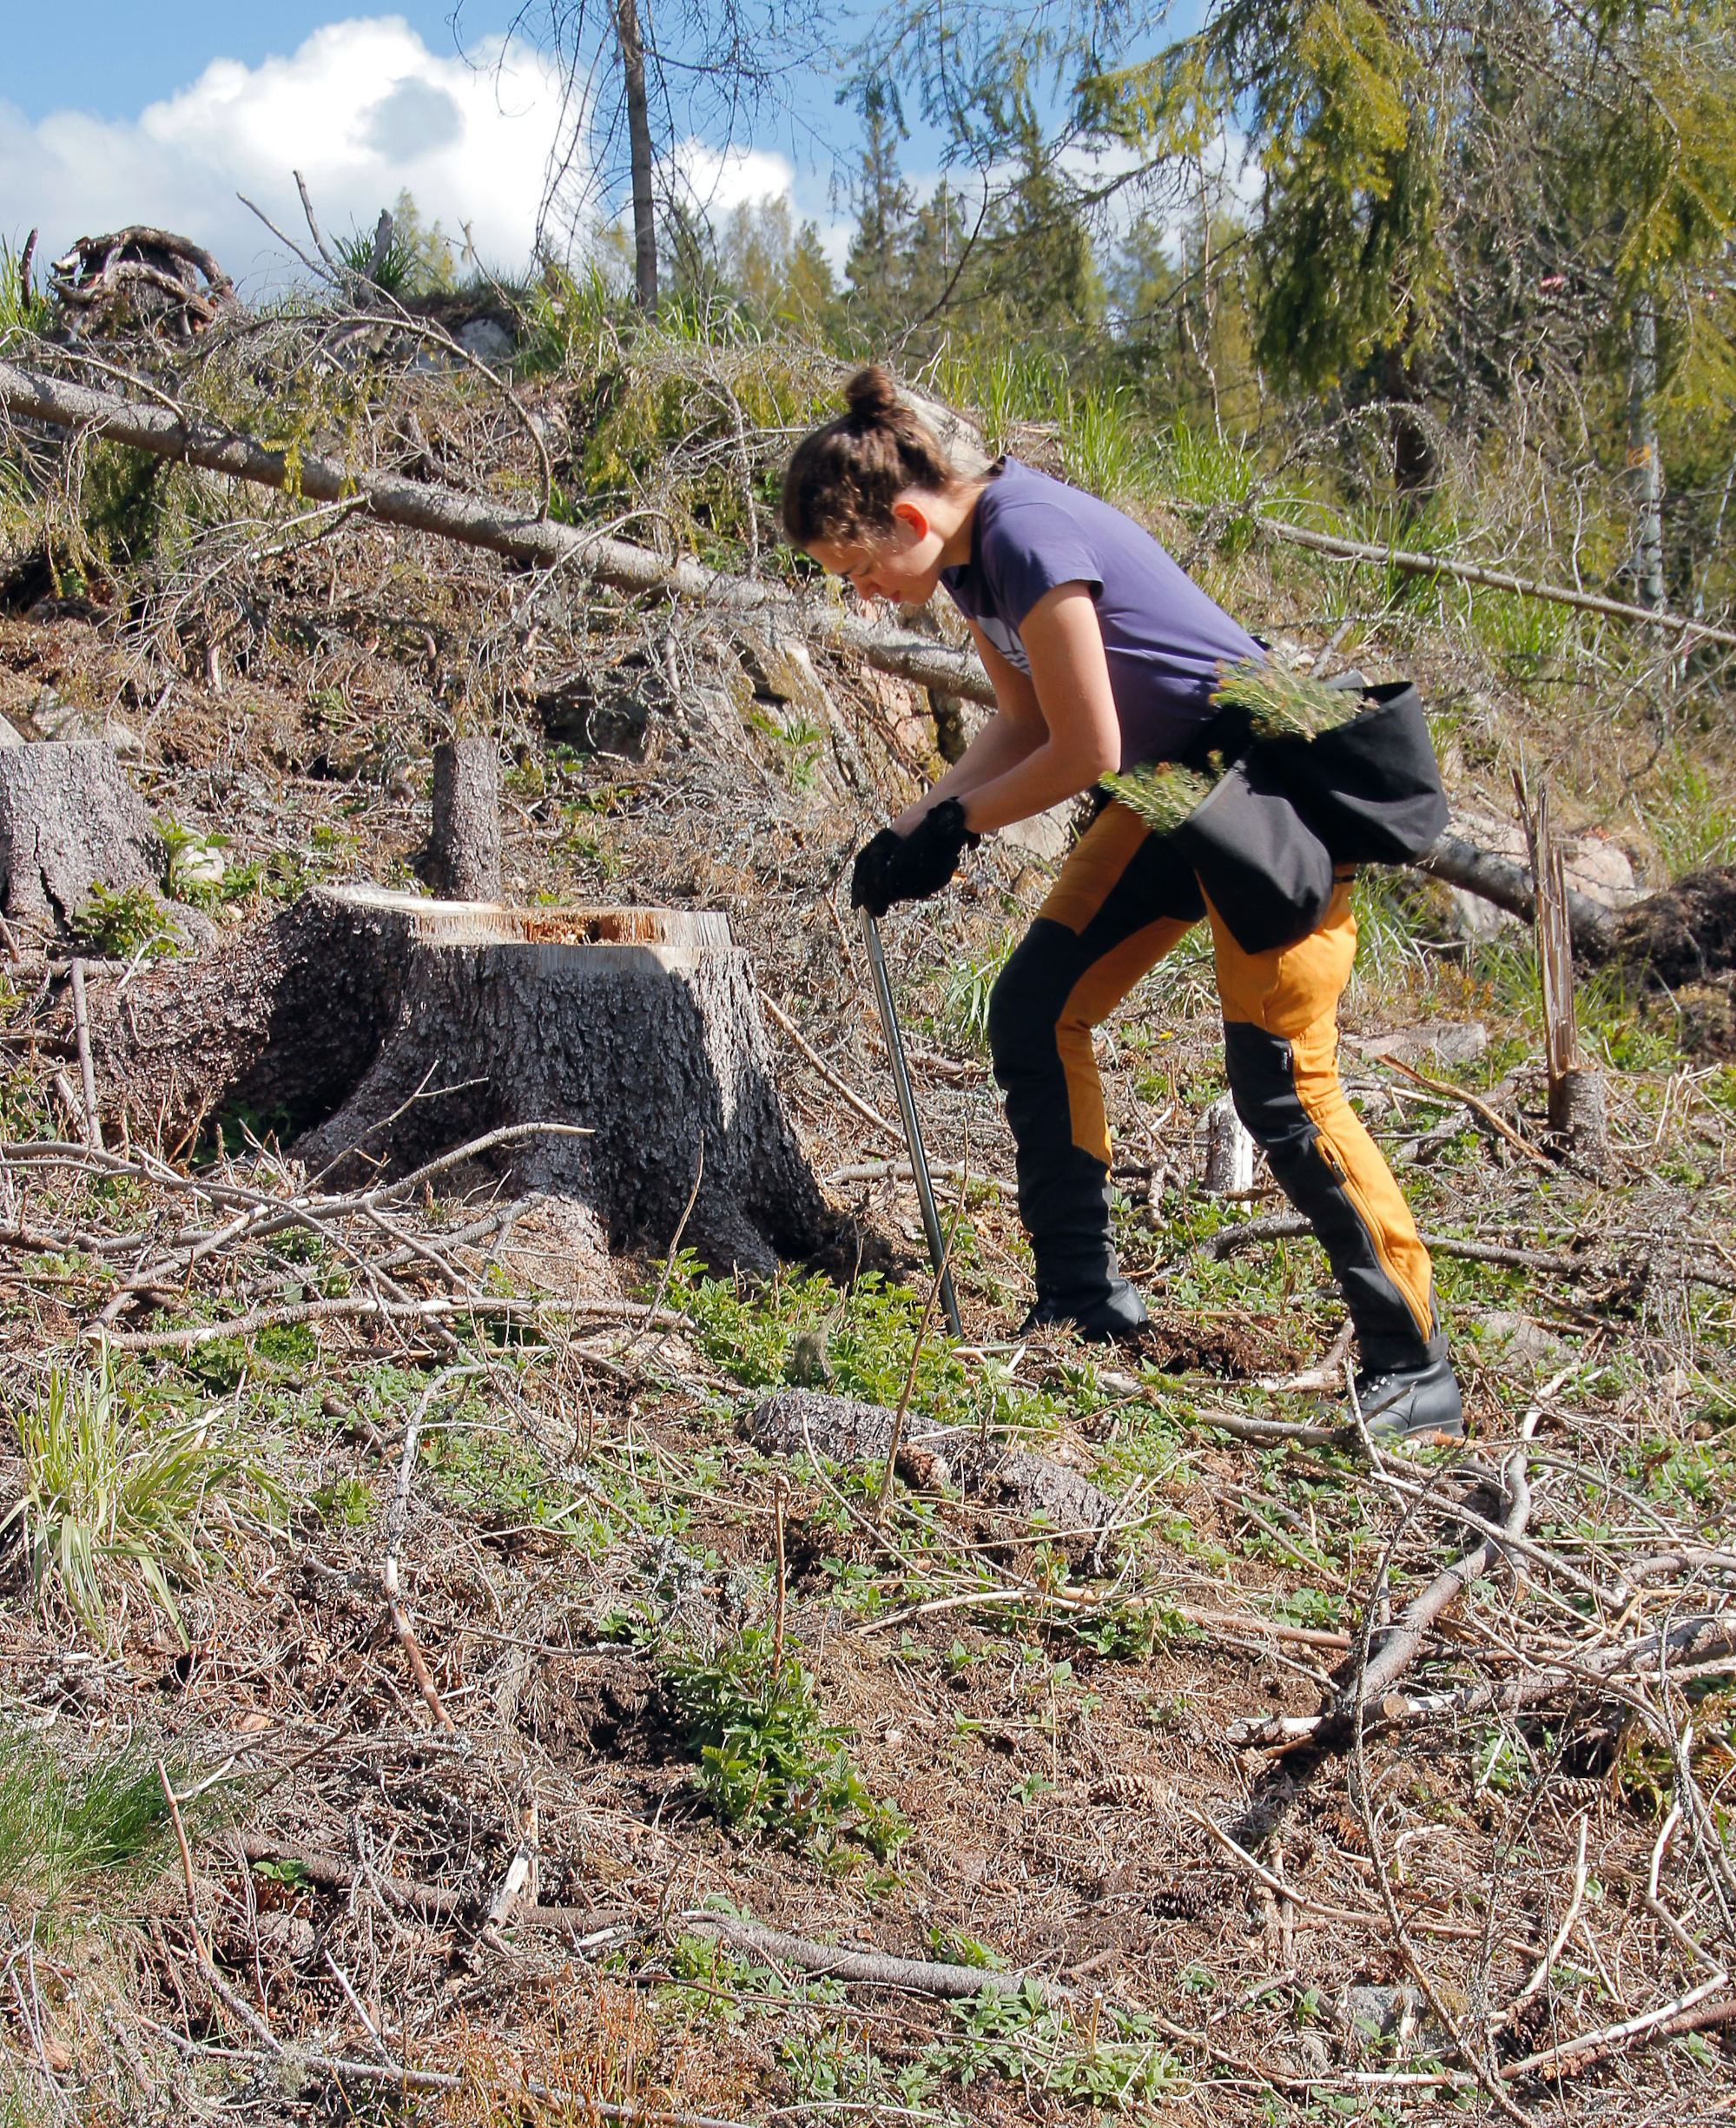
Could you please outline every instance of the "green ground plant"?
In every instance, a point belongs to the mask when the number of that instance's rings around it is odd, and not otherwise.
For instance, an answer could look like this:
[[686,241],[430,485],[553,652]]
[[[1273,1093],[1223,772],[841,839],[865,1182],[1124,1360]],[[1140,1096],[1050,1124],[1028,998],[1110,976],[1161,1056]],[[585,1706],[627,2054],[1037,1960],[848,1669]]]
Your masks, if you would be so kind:
[[148,1865],[159,1855],[170,1835],[168,1811],[151,1751],[140,1744],[102,1749],[68,1764],[38,1736],[0,1736],[0,1900],[51,1918],[96,1880]]
[[129,959],[142,950],[153,959],[178,949],[178,940],[154,893],[147,887],[112,891],[99,882],[93,883],[89,902],[74,915],[69,927],[75,944],[83,952],[96,958]]
[[[683,1252],[670,1284],[671,1302],[694,1318],[706,1354],[746,1388],[784,1382],[800,1337],[823,1332],[828,1369],[837,1391],[869,1402],[897,1404],[923,1311],[924,1294],[869,1272],[842,1292],[823,1273],[782,1278],[754,1292],[700,1275],[696,1259]],[[969,1412],[967,1372],[943,1341],[931,1338],[923,1345],[913,1406],[936,1418],[962,1419]]]
[[228,1410],[190,1417],[149,1385],[121,1385],[106,1347],[96,1358],[55,1367],[36,1399],[14,1412],[23,1460],[23,1479],[8,1521],[16,1523],[37,1600],[46,1608],[59,1605],[96,1638],[111,1637],[116,1609],[141,1592],[181,1630],[176,1590],[199,1584],[216,1566],[237,1521],[281,1524],[285,1502],[281,1486],[269,1473],[264,1448]]
[[796,1658],[774,1649],[770,1630],[750,1626],[710,1656],[678,1656],[664,1669],[666,1689],[699,1761],[696,1785],[722,1823],[747,1836],[827,1849],[847,1839],[884,1862],[894,1854],[908,1831],[900,1811],[870,1795],[848,1755],[846,1731],[827,1721],[814,1699],[815,1680]]
[[1095,2001],[1083,2008],[1048,2004],[1034,1982],[1027,1980],[1013,1993],[985,1996],[950,2006],[955,2032],[922,2051],[921,2065],[932,2080],[945,2078],[969,2087],[988,2074],[1074,2102],[1117,2111],[1160,2098],[1186,2083],[1186,2074],[1147,2019],[1132,2011]]

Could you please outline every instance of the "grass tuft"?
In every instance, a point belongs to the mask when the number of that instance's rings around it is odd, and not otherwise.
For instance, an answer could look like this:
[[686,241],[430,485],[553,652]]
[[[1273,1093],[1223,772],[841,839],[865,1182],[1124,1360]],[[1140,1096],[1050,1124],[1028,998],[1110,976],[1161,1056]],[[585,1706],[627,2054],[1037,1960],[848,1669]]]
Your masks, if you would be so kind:
[[260,1458],[245,1449],[236,1424],[211,1413],[195,1420],[136,1398],[116,1382],[107,1349],[94,1361],[53,1368],[44,1391],[17,1418],[26,1474],[8,1522],[17,1520],[37,1597],[45,1607],[57,1603],[96,1636],[109,1634],[112,1606],[139,1589],[182,1630],[175,1589],[201,1583],[221,1552],[213,1528],[221,1504],[226,1528],[234,1528],[233,1510],[279,1520],[283,1496]]
[[135,1742],[68,1766],[37,1736],[0,1738],[0,1900],[39,1912],[56,1913],[91,1880],[147,1864],[157,1857],[170,1833],[168,1813],[151,1751]]

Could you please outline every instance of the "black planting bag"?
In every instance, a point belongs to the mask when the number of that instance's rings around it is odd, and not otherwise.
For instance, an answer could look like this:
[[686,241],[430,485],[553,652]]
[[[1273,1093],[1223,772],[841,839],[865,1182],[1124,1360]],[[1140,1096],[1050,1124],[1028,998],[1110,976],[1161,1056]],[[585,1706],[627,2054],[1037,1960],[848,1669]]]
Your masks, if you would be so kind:
[[1403,863],[1430,849],[1447,824],[1449,810],[1420,696],[1413,683],[1398,682],[1367,690],[1365,711],[1346,724],[1310,740],[1281,739],[1261,742],[1255,750],[1272,783],[1284,789],[1336,863]]
[[1326,845],[1300,816],[1287,788],[1258,747],[1247,758],[1229,769],[1209,794],[1174,832],[1174,839],[1197,873],[1203,889],[1243,950],[1257,954],[1293,944],[1316,929],[1326,913],[1334,886],[1333,858]]

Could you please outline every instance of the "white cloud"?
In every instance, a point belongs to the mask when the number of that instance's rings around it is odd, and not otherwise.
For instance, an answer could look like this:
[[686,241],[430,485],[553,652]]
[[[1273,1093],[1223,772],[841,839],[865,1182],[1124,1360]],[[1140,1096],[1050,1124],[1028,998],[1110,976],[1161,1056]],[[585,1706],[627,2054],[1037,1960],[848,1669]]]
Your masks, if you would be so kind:
[[675,147],[671,161],[683,193],[716,223],[737,206],[776,198],[792,199],[795,180],[793,166],[782,155],[761,149],[736,147],[720,151],[690,135]]
[[45,255],[55,256],[77,237],[137,221],[175,229],[208,247],[236,280],[254,282],[286,267],[282,252],[234,195],[243,191],[300,242],[306,236],[291,170],[304,175],[327,234],[366,227],[407,186],[426,220],[439,219],[452,237],[469,221],[484,259],[515,267],[529,255],[561,109],[559,85],[541,57],[520,44],[479,46],[470,63],[433,56],[404,19],[394,16],[341,21],[317,30],[289,57],[269,57],[255,69],[218,58],[188,89],[145,108],[136,120],[105,121],[75,110],[52,114],[35,123],[0,100],[0,233],[17,238],[40,223]]

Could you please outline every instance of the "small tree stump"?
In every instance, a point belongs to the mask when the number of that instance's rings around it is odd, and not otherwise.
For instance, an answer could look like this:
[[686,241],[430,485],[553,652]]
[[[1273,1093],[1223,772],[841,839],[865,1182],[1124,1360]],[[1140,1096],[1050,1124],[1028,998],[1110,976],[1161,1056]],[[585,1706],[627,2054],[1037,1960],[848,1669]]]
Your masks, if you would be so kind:
[[1549,1082],[1548,1093],[1548,1136],[1593,1169],[1601,1169],[1608,1157],[1607,1115],[1603,1076],[1597,1069],[1576,1065]]
[[1210,1106],[1206,1116],[1207,1141],[1205,1170],[1205,1186],[1211,1194],[1230,1197],[1244,1197],[1252,1189],[1256,1147],[1236,1110],[1232,1095],[1226,1094]]
[[294,1140],[290,1150],[332,1187],[406,1171],[497,1128],[532,1122],[580,1126],[591,1135],[532,1137],[501,1148],[490,1171],[517,1194],[550,1197],[568,1207],[575,1242],[668,1248],[693,1197],[683,1239],[709,1266],[769,1272],[779,1256],[813,1257],[835,1227],[782,1107],[750,966],[721,914],[648,909],[519,910],[428,900],[371,887],[319,889],[237,947],[130,982],[90,981],[89,1018],[107,1112],[128,1108],[135,1134],[184,1134],[220,1106],[243,1104]]
[[0,749],[0,913],[63,934],[98,882],[112,891],[160,885],[165,863],[162,845],[144,805],[105,743],[47,741]]
[[431,843],[426,876],[438,895],[459,902],[498,902],[502,890],[502,850],[499,811],[500,779],[498,748],[492,739],[472,737],[439,744],[434,750]]

